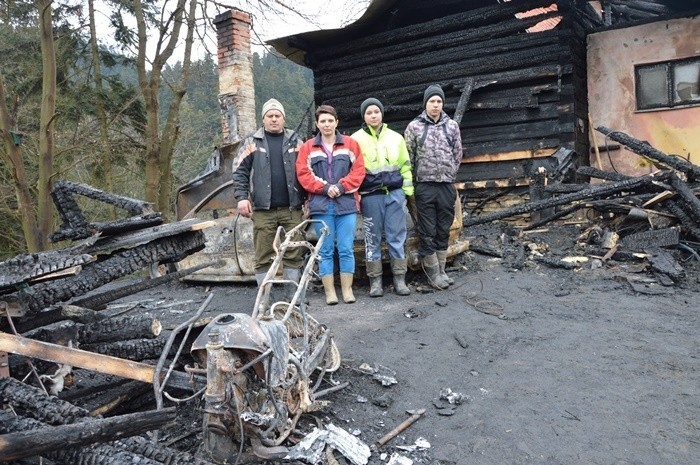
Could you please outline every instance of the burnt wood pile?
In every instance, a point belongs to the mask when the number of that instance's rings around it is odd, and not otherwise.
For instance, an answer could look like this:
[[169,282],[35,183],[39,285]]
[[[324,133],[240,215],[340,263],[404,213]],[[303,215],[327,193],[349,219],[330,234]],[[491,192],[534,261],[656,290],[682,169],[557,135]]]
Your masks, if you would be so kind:
[[[532,231],[564,217],[569,217],[579,211],[587,212],[588,223],[594,223],[578,238],[586,254],[603,260],[646,261],[652,270],[668,277],[671,284],[684,278],[683,268],[677,257],[684,256],[681,261],[694,258],[700,261],[700,167],[682,158],[666,154],[647,143],[624,133],[601,126],[596,129],[609,138],[651,161],[658,170],[648,175],[633,177],[615,172],[604,171],[591,167],[580,167],[577,171],[579,177],[594,180],[590,183],[546,185],[547,176],[534,176],[532,188],[539,185],[541,193],[540,197],[513,207],[483,215],[465,214],[463,223],[465,227],[488,223],[528,213],[533,221],[521,231]],[[560,261],[560,257],[537,257],[535,261],[564,268],[577,268],[576,263]],[[469,249],[491,255],[502,256],[502,251],[472,243]]]
[[[104,192],[86,185],[59,180],[51,193],[61,221],[61,227],[49,237],[52,242],[70,241],[69,245],[42,253],[21,255],[0,263],[0,354],[11,352],[0,359],[0,403],[14,413],[1,413],[0,457],[21,458],[40,454],[58,463],[200,463],[208,463],[172,449],[159,447],[139,438],[123,439],[172,423],[176,415],[172,409],[134,413],[155,408],[157,394],[150,382],[161,374],[158,359],[171,360],[174,352],[173,340],[156,317],[103,310],[109,302],[180,277],[197,270],[187,269],[151,279],[143,276],[143,271],[180,260],[204,247],[204,231],[209,224],[196,219],[164,224],[160,213],[152,211],[150,203]],[[89,222],[81,205],[90,207],[90,202],[127,212],[126,216],[112,221]],[[189,389],[187,375],[174,372],[171,381],[176,389]],[[66,389],[76,377],[90,378],[89,387],[75,390]],[[136,277],[124,285],[112,283],[121,277]],[[77,406],[49,395],[66,397]],[[99,446],[80,447],[98,442],[110,442]],[[103,415],[113,416],[108,420],[93,420]],[[76,405],[90,406],[87,411]]]

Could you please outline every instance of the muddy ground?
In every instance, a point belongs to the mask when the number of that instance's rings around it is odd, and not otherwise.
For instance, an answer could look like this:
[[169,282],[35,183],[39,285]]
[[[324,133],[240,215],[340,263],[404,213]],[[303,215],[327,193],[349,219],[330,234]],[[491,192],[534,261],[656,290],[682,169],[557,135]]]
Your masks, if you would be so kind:
[[[321,286],[314,285],[309,293],[310,313],[331,329],[342,356],[342,366],[332,377],[337,382],[350,381],[349,387],[327,397],[333,404],[319,419],[342,427],[370,445],[410,416],[407,411],[427,409],[423,417],[369,458],[371,464],[386,463],[393,453],[424,464],[697,464],[700,456],[700,348],[700,264],[694,257],[683,264],[687,275],[675,285],[665,286],[639,262],[584,263],[574,271],[519,261],[466,252],[448,268],[456,283],[447,291],[422,293],[427,284],[419,273],[409,273],[408,281],[414,293],[406,297],[395,296],[388,285],[383,298],[369,298],[366,280],[356,286],[357,303],[326,306]],[[211,291],[215,295],[204,316],[225,312],[251,312],[256,290],[252,284],[213,285],[172,283],[121,300],[139,301],[169,324],[190,315]],[[575,245],[580,229],[570,225],[527,236],[527,240],[545,244],[559,256],[580,254]],[[465,234],[473,243],[499,248],[505,236],[497,229],[473,228]],[[397,384],[384,386],[366,371],[367,365],[394,376]],[[182,447],[196,448],[200,437],[194,434]],[[196,420],[182,429],[197,427]]]

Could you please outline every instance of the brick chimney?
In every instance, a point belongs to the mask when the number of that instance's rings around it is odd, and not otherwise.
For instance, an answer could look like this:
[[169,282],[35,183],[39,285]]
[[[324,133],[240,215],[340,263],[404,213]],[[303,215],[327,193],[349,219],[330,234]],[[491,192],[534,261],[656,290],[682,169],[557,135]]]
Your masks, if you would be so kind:
[[223,138],[225,143],[232,143],[250,133],[256,129],[255,101],[252,56],[250,44],[250,32],[252,21],[249,14],[236,8],[215,16],[214,23],[217,30],[218,54],[219,92]]

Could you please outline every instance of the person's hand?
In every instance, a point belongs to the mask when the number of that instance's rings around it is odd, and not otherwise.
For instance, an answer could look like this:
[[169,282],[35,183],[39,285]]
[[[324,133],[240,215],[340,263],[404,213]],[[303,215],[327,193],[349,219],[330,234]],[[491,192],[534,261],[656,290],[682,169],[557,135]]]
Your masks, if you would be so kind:
[[328,190],[328,196],[331,198],[337,198],[339,195],[340,197],[340,191],[337,185],[331,185]]
[[243,216],[249,218],[252,216],[252,206],[250,200],[246,199],[238,202],[237,207],[238,213]]

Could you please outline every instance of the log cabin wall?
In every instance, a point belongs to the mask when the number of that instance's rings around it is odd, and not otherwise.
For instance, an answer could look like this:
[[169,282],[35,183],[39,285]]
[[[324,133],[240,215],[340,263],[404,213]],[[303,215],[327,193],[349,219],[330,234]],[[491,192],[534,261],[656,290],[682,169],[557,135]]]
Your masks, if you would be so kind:
[[[500,4],[493,2],[460,2],[440,0],[428,2],[396,2],[394,6],[347,40],[325,42],[329,45],[306,51],[305,62],[314,72],[316,104],[329,103],[338,109],[341,132],[351,133],[361,125],[359,104],[370,95],[379,98],[385,106],[385,122],[402,133],[408,123],[422,111],[422,93],[427,86],[436,82],[442,85],[446,93],[445,112],[454,115],[465,86],[471,86],[471,92],[461,125],[465,157],[457,179],[465,187],[484,187],[488,185],[527,185],[528,172],[537,164],[536,159],[549,156],[562,146],[574,149],[575,144],[572,30],[561,19],[562,12],[550,8],[551,1],[517,1]],[[544,22],[557,25],[554,29],[526,32]],[[516,17],[532,9],[531,16]],[[473,9],[478,4],[487,5]]]
[[549,183],[571,178],[561,174],[567,169],[588,163],[592,148],[587,89],[590,70],[599,64],[587,62],[587,41],[590,34],[602,30],[696,14],[700,4],[683,0],[511,0],[373,0],[362,18],[342,29],[312,32],[276,39],[269,42],[282,55],[313,70],[315,78],[315,104],[329,103],[339,110],[341,132],[350,133],[362,125],[358,105],[369,96],[378,97],[385,104],[385,121],[399,132],[422,110],[422,92],[430,84],[441,83],[446,93],[445,112],[454,115],[462,97],[468,97],[461,128],[465,153],[457,184],[467,211],[504,208],[497,202],[522,202],[532,194],[531,175],[543,168],[553,175]]

